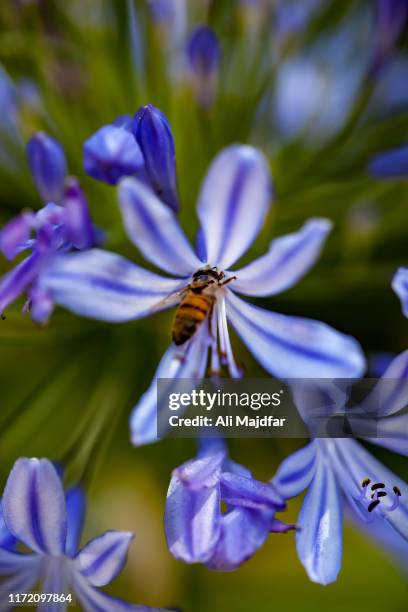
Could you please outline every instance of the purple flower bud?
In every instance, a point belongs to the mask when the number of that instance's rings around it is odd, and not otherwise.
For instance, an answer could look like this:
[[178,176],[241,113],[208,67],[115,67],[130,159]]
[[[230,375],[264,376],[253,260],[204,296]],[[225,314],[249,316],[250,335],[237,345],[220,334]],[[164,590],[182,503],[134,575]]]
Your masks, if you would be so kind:
[[219,70],[221,54],[219,42],[215,33],[209,26],[200,26],[195,29],[190,38],[187,49],[188,60],[194,78],[197,91],[197,97],[200,104],[205,107],[211,106],[215,96],[216,82]]
[[84,168],[87,174],[98,180],[111,184],[116,184],[122,177],[134,174],[143,167],[143,155],[133,135],[124,127],[112,125],[106,125],[101,128],[90,137],[84,144]]
[[145,163],[145,171],[150,185],[160,198],[172,209],[177,212],[179,204],[176,173],[175,150],[174,142],[170,126],[166,117],[161,111],[152,105],[149,104],[140,108],[134,117],[133,130],[134,135],[142,151]]
[[77,179],[71,178],[68,182],[65,191],[64,206],[65,210],[64,221],[65,219],[66,237],[67,241],[80,250],[84,250],[93,246],[95,241],[93,228],[86,199]]
[[67,169],[65,155],[61,145],[53,138],[42,132],[38,132],[29,141],[27,147],[27,153],[29,165],[38,190],[44,202],[51,202],[60,203],[63,197],[64,185]]
[[214,31],[209,26],[200,26],[195,29],[190,38],[188,45],[188,56],[190,64],[194,72],[201,78],[206,78],[218,71],[220,62],[220,48],[218,39]]

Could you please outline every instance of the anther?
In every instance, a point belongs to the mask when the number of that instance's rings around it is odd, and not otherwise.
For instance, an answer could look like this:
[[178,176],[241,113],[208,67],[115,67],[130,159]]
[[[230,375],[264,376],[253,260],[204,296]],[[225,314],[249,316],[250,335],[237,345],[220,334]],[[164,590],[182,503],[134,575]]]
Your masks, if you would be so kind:
[[399,497],[401,496],[401,492],[399,488],[400,487],[394,486],[393,488],[393,492]]
[[376,499],[371,502],[370,503],[367,509],[368,509],[368,512],[372,512],[374,509],[375,508],[380,504],[380,500],[378,499]]
[[372,481],[368,478],[364,478],[361,484],[361,485],[363,488],[368,486],[371,482]]
[[372,493],[371,498],[372,499],[376,499],[380,497],[384,497],[388,494],[384,491],[380,491]]
[[371,486],[371,490],[373,490],[373,491],[378,489],[385,488],[385,484],[383,483],[376,483]]

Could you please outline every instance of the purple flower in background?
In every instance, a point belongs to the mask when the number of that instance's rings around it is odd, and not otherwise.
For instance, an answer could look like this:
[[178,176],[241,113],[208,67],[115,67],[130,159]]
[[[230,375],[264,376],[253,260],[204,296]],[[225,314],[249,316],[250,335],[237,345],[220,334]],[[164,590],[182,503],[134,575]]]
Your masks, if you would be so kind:
[[107,125],[102,127],[84,143],[84,168],[87,173],[94,178],[110,184],[117,184],[121,178],[133,175],[150,186],[160,199],[176,212],[179,208],[174,141],[168,120],[162,112],[149,103],[138,110],[133,119],[127,115],[119,117],[113,125]]
[[0,250],[8,260],[12,260],[24,251],[32,252],[0,279],[0,313],[22,295],[27,294],[26,308],[30,311],[31,317],[38,323],[45,323],[53,310],[53,302],[49,294],[39,287],[39,279],[57,253],[90,248],[95,244],[95,237],[85,197],[76,179],[65,179],[65,158],[59,144],[43,134],[34,136],[28,146],[28,154],[33,175],[41,195],[53,195],[59,203],[51,201],[37,212],[24,212],[14,218],[0,230]]
[[216,90],[221,57],[221,53],[219,41],[215,32],[208,26],[198,26],[191,35],[187,47],[187,58],[195,87],[198,102],[202,107],[207,108],[213,104]]
[[[255,554],[265,541],[270,532],[285,532],[296,527],[292,525],[286,525],[275,518],[275,513],[285,509],[285,503],[271,483],[263,483],[255,479],[248,469],[230,460],[224,445],[218,441],[207,440],[198,456],[174,470],[167,496],[165,515],[165,526],[167,542],[173,556],[187,563],[203,563],[215,570],[234,570]],[[228,508],[224,514],[221,509],[222,502]]]
[[400,299],[402,307],[403,313],[408,318],[408,268],[400,268],[395,274],[392,282],[392,286],[395,292]]
[[392,56],[396,46],[407,24],[408,18],[408,3],[404,0],[377,0],[373,36],[374,42],[373,47],[371,65],[371,72],[375,77],[382,70]]
[[124,179],[118,188],[124,224],[130,239],[148,261],[171,275],[165,277],[144,269],[115,254],[100,250],[57,257],[42,279],[41,287],[58,303],[78,314],[106,321],[121,322],[139,318],[180,303],[196,287],[200,293],[205,287],[210,305],[205,316],[199,315],[201,326],[190,312],[187,323],[179,309],[175,322],[181,334],[172,333],[175,340],[163,356],[152,384],[135,407],[131,422],[133,443],[140,444],[156,440],[156,378],[190,378],[199,380],[205,376],[210,355],[210,372],[225,372],[232,377],[239,377],[242,373],[234,358],[228,330],[227,319],[264,368],[278,378],[299,377],[352,377],[361,375],[366,365],[360,346],[354,338],[345,335],[318,321],[274,313],[242,300],[236,293],[258,297],[275,295],[293,286],[315,264],[332,224],[326,219],[310,219],[299,231],[272,241],[266,254],[237,270],[230,269],[247,250],[258,234],[270,209],[271,182],[267,161],[260,152],[250,146],[234,145],[222,151],[213,162],[204,181],[197,208],[201,226],[196,254],[183,232],[173,211],[162,203],[142,182],[132,178]]
[[370,174],[379,179],[396,178],[408,178],[408,145],[404,145],[404,146],[378,154],[371,159],[368,166],[368,170]]
[[[77,487],[70,489],[65,496],[61,480],[51,461],[45,460],[22,458],[16,461],[7,481],[2,500],[3,517],[0,523],[0,574],[6,578],[2,583],[2,592],[12,591],[29,592],[40,582],[42,593],[72,594],[73,601],[76,597],[85,610],[133,610],[141,612],[151,609],[144,606],[134,606],[107,594],[97,588],[108,584],[121,572],[125,564],[129,546],[134,534],[118,531],[108,531],[91,541],[78,551],[85,511],[85,501],[82,491]],[[53,603],[38,607],[49,610],[65,610],[69,604]],[[20,553],[15,546],[18,541],[33,552]]]

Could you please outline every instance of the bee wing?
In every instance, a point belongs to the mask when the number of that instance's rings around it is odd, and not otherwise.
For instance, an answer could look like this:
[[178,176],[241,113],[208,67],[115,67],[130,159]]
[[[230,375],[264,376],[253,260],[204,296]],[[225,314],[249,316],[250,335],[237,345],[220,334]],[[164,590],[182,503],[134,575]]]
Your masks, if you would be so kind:
[[170,308],[180,303],[187,291],[187,287],[182,289],[171,293],[159,302],[153,307],[153,311],[160,311],[165,309]]

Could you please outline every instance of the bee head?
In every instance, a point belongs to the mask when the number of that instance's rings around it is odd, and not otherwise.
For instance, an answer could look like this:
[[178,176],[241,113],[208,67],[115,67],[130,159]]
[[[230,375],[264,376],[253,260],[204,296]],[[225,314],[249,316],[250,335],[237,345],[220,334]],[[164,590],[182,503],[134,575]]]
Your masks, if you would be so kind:
[[206,268],[200,269],[193,274],[193,282],[206,283],[210,281],[220,281],[224,277],[224,273],[217,271],[219,270],[215,267],[211,268]]

